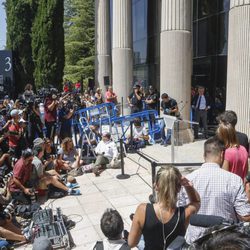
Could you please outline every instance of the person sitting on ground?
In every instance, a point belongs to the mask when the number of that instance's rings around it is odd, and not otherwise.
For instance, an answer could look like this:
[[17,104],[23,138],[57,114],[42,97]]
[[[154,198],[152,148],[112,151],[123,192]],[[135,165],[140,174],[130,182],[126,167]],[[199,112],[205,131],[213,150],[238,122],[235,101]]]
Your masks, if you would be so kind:
[[64,139],[61,144],[61,147],[58,152],[57,168],[57,172],[61,172],[61,170],[70,170],[78,168],[84,164],[84,162],[82,161],[80,156],[75,147],[71,138],[68,137]]
[[236,135],[235,128],[230,124],[220,123],[218,128],[217,130],[217,134],[220,140],[224,141],[225,151],[224,160],[222,168],[238,175],[244,180],[247,174],[248,168],[248,154],[246,150],[243,146],[239,145]]
[[97,156],[94,166],[93,172],[94,172],[96,176],[98,176],[102,170],[106,168],[108,163],[112,167],[114,166],[114,162],[115,162],[118,156],[118,151],[114,141],[112,141],[111,136],[112,135],[108,132],[104,132],[102,135],[102,139],[97,145],[95,149]]
[[[1,238],[4,238],[7,242],[30,242],[32,239],[32,231],[28,230],[27,230],[23,233],[21,229],[15,225],[12,221],[12,216],[9,215],[8,219],[3,213],[0,213],[0,232]],[[10,249],[8,248],[3,248],[3,247],[0,249]]]
[[[128,243],[131,248],[137,246],[142,234],[145,242],[145,249],[150,249],[159,250],[166,249],[169,244],[178,236],[184,236],[187,228],[189,224],[190,216],[198,211],[200,206],[200,199],[199,195],[190,182],[184,177],[182,177],[178,169],[174,167],[163,167],[157,172],[155,184],[158,201],[154,204],[140,204],[136,209],[128,239]],[[182,185],[184,187],[191,202],[185,207],[176,207],[177,197]]]
[[[230,110],[228,110],[218,116],[217,119],[218,122],[221,123],[227,124],[228,123],[232,125],[235,129],[237,122],[237,115],[234,111]],[[244,146],[246,149],[248,153],[249,151],[249,145],[248,136],[245,134],[238,131],[236,131],[236,137],[240,145]]]
[[29,203],[31,202],[30,198],[33,194],[31,190],[32,186],[30,180],[33,169],[32,163],[33,159],[33,154],[32,150],[28,149],[22,152],[22,156],[16,163],[13,169],[13,179],[12,177],[9,184],[9,188],[12,198],[21,202],[22,203]]
[[56,150],[55,146],[54,146],[49,138],[45,138],[44,141],[44,154],[43,159],[46,172],[47,171],[54,170],[56,167],[56,160],[55,158],[56,154]]
[[97,241],[97,242],[93,249],[98,250],[98,249],[109,250],[127,250],[131,249],[128,245],[126,241],[122,238],[122,234],[124,229],[124,224],[121,216],[117,210],[109,209],[107,209],[102,216],[101,221],[101,229],[106,238],[102,241]]
[[[34,148],[34,157],[32,163],[34,167],[33,170],[33,177],[32,175],[34,185],[33,186],[39,189],[47,189],[47,186],[50,184],[64,191],[69,195],[80,195],[80,190],[76,190],[72,189],[74,187],[80,187],[77,184],[73,186],[71,183],[66,183],[69,185],[65,186],[62,182],[59,181],[58,176],[54,175],[50,175],[49,173],[44,171],[45,168],[41,160],[42,159],[44,154],[44,149],[40,146],[38,146]],[[72,188],[68,188],[67,186],[73,187]]]
[[[132,144],[135,149],[143,148],[148,144],[149,138],[148,132],[147,131],[145,127],[146,126],[143,126],[141,121],[140,118],[137,118],[134,120],[132,133],[132,137],[131,139],[129,134],[127,144],[128,146]],[[132,143],[131,141],[132,139]]]

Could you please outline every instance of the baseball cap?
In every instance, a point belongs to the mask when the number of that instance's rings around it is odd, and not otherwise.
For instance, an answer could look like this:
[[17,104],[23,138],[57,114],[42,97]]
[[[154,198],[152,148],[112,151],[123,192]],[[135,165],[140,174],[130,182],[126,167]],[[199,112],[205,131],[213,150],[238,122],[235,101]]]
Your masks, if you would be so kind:
[[41,138],[37,138],[33,141],[33,145],[34,147],[39,146],[44,144],[44,140]]
[[42,237],[35,238],[34,242],[33,243],[33,248],[31,249],[36,250],[52,250],[52,244],[50,240],[46,237],[44,236],[40,236]]
[[8,95],[6,95],[5,94],[4,99],[10,99]]
[[142,87],[137,83],[138,84],[134,84],[133,89]]
[[13,109],[10,113],[11,117],[13,117],[19,115],[23,113],[22,111],[17,109]]

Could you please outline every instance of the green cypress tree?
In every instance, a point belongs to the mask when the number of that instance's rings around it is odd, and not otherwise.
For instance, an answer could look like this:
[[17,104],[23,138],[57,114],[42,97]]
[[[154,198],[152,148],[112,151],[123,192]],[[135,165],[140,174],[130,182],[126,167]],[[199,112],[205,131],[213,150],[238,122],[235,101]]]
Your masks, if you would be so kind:
[[5,4],[7,21],[7,49],[12,50],[13,52],[14,69],[15,69],[14,73],[16,85],[16,93],[22,93],[24,86],[28,83],[34,84],[33,74],[34,70],[34,66],[32,58],[31,39],[31,34],[32,22],[34,14],[33,4],[31,0],[6,0]]
[[34,75],[36,87],[40,87],[45,86],[49,84],[59,88],[61,87],[63,74],[64,64],[64,31],[63,27],[64,7],[62,0],[38,0],[37,14],[33,24],[32,33],[32,51],[35,67]]
[[94,78],[94,67],[95,45],[95,40],[94,36],[95,30],[95,25],[94,2],[96,1],[90,0],[67,0],[65,7],[66,8],[65,15],[65,68],[64,70],[66,78],[72,81],[77,81],[83,79]]

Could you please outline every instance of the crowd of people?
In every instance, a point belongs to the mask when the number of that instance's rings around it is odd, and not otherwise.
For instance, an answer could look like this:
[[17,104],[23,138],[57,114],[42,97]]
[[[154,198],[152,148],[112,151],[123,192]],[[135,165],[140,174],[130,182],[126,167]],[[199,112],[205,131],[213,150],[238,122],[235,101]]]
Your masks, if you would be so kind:
[[[88,141],[84,138],[80,138],[83,149],[77,148],[73,141],[72,126],[72,120],[76,110],[101,104],[105,102],[118,104],[117,97],[110,85],[104,95],[101,89],[81,91],[80,85],[74,91],[66,88],[61,94],[54,88],[42,89],[34,93],[32,85],[28,84],[23,94],[14,101],[7,95],[0,102],[0,178],[3,188],[1,195],[0,224],[0,236],[10,241],[30,241],[33,233],[28,229],[17,227],[13,222],[12,216],[6,216],[4,208],[12,199],[21,204],[32,204],[44,190],[56,190],[57,195],[61,196],[70,195],[81,195],[75,176],[92,172],[97,176],[108,167],[113,168],[119,167],[119,153],[110,133],[101,131],[98,125],[90,125],[88,132]],[[93,249],[99,249],[100,245],[106,249],[129,249],[136,246],[140,249],[165,249],[179,236],[185,236],[188,244],[194,245],[195,249],[215,249],[207,247],[216,242],[210,242],[211,238],[217,236],[221,231],[199,241],[204,233],[204,229],[189,225],[191,215],[195,214],[214,215],[233,220],[234,222],[243,221],[250,222],[250,176],[248,172],[248,157],[249,145],[247,135],[236,131],[237,117],[236,113],[232,111],[224,111],[218,118],[218,127],[215,137],[208,139],[204,145],[204,157],[205,163],[197,170],[185,177],[175,167],[163,167],[158,171],[155,181],[155,188],[157,195],[157,202],[153,204],[140,204],[134,214],[131,229],[125,241],[122,234],[124,227],[122,219],[118,212],[114,210],[107,210],[103,215],[101,222],[101,229],[107,238],[102,242],[98,242]],[[180,117],[180,111],[176,100],[164,93],[161,95],[150,85],[147,95],[139,84],[135,84],[132,93],[126,98],[133,114],[145,109],[160,110],[165,114]],[[204,93],[204,87],[200,86],[192,102],[195,118],[198,123],[202,123],[204,131],[204,137],[208,138],[207,127],[207,112],[210,108],[210,101]],[[132,142],[139,147],[145,147],[151,139],[140,119],[135,119],[133,123],[133,138],[128,137],[127,145]],[[164,120],[160,121],[162,145],[168,145],[171,137],[171,130],[166,130]],[[86,144],[93,144],[92,156],[96,156],[93,163],[86,162],[83,158]],[[240,234],[242,238],[242,245],[249,247],[250,233],[234,230],[232,234]],[[194,126],[194,136],[198,139],[198,126]]]

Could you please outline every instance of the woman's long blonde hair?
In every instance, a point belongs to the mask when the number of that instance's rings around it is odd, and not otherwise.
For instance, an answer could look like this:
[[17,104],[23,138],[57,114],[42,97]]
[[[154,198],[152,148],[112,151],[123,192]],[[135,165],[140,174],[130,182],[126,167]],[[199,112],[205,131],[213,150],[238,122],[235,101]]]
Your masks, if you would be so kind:
[[72,144],[72,138],[68,137],[67,137],[64,139],[63,140],[61,144],[61,147],[63,151],[64,152],[68,153],[72,150],[74,146],[71,148],[69,146],[70,141]]
[[236,132],[234,127],[231,124],[227,123],[220,123],[218,128],[217,130],[217,134],[220,140],[222,140],[224,144],[225,148],[226,148],[237,146],[238,148],[239,144],[239,143],[236,136]]
[[156,179],[156,185],[157,189],[158,201],[159,202],[163,203],[164,207],[169,208],[175,208],[176,206],[177,199],[177,195],[181,188],[181,178],[182,176],[180,172],[177,168],[168,166],[164,166],[166,167],[161,167],[161,169],[157,172]]

